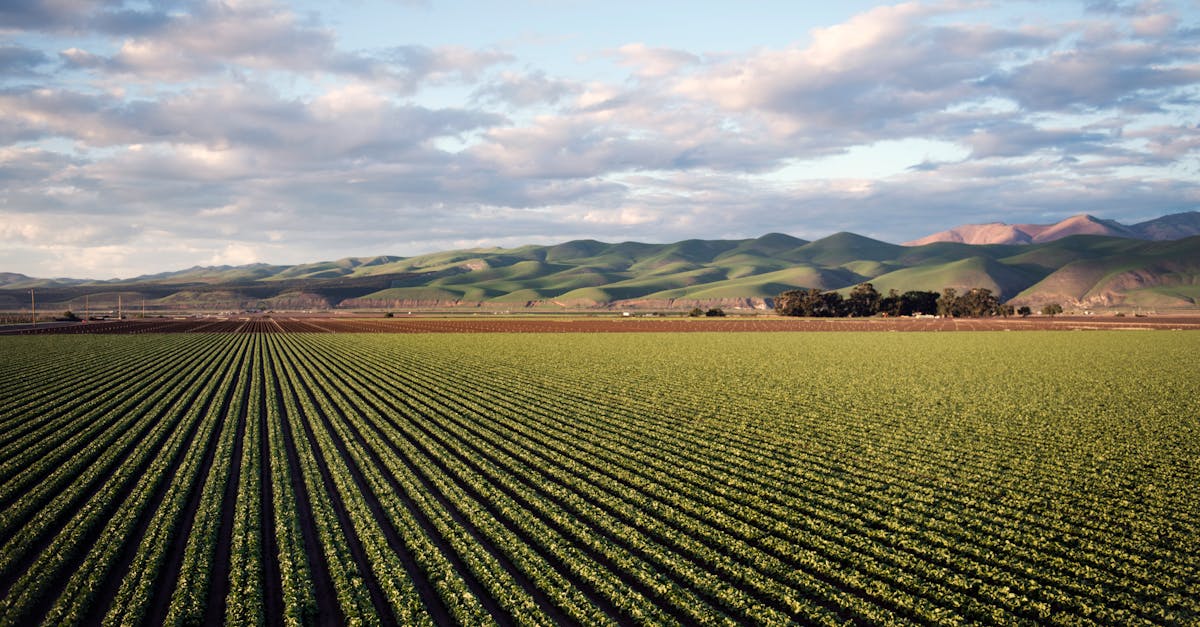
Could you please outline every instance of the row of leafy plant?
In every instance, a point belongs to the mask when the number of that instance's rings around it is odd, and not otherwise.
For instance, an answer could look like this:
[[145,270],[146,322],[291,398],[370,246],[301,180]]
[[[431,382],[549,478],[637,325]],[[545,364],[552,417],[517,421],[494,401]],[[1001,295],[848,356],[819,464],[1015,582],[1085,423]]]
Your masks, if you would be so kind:
[[[862,623],[1024,622],[1089,624],[1187,623],[1198,618],[1200,510],[1193,497],[1200,447],[1190,427],[1200,339],[1193,334],[1047,334],[728,334],[355,336],[326,334],[162,336],[126,339],[70,338],[100,355],[63,377],[76,352],[59,338],[6,338],[1,370],[0,448],[13,454],[1,483],[0,624],[138,621],[199,624],[220,615],[234,624],[352,622],[367,624]],[[138,372],[140,385],[121,384],[127,372]],[[983,358],[992,368],[966,367]]]

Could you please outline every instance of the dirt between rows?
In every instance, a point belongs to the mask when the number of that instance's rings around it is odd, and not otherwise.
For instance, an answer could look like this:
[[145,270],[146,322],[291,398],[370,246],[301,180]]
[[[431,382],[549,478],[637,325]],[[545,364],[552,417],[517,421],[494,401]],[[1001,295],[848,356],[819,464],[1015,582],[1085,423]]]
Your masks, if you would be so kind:
[[820,332],[843,331],[912,332],[1034,330],[1200,330],[1200,316],[1116,317],[951,318],[886,318],[840,319],[755,317],[737,318],[606,318],[584,317],[508,318],[489,317],[433,317],[405,316],[400,318],[252,316],[221,319],[156,319],[96,322],[81,324],[0,330],[4,334],[94,334],[188,333],[203,332],[234,333],[612,333],[639,332]]

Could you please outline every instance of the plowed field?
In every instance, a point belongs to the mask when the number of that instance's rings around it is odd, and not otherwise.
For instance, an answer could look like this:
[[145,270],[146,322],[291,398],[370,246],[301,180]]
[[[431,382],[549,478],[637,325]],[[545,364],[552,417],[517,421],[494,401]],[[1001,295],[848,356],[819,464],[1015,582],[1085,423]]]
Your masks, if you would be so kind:
[[0,333],[17,334],[129,334],[154,333],[556,333],[697,332],[742,332],[867,331],[882,332],[1037,330],[1109,330],[1200,329],[1200,316],[1148,317],[918,318],[890,318],[848,319],[754,317],[708,318],[616,318],[553,316],[521,318],[482,315],[478,316],[443,317],[406,316],[392,319],[359,317],[265,316],[181,320],[156,318],[69,324],[12,327]]

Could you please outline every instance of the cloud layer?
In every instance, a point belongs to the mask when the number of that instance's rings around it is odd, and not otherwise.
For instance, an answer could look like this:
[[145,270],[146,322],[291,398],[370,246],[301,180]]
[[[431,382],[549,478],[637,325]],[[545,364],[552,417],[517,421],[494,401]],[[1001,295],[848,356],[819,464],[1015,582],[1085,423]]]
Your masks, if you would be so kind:
[[1193,10],[1164,3],[1083,3],[1071,14],[1038,14],[1039,4],[1021,5],[1023,18],[972,3],[938,2],[882,5],[800,34],[790,45],[736,50],[675,49],[653,41],[613,41],[611,47],[578,51],[610,65],[607,73],[556,71],[518,46],[492,43],[431,45],[400,41],[374,49],[356,49],[331,15],[306,14],[274,0],[61,3],[24,0],[0,6],[0,270],[47,276],[125,276],[199,264],[308,261],[354,254],[411,254],[452,247],[559,241],[575,237],[668,241],[690,237],[735,237],[782,231],[812,238],[847,229],[898,242],[969,221],[1044,222],[1082,211],[1126,221],[1194,208],[1200,201],[1200,105],[1200,28]]

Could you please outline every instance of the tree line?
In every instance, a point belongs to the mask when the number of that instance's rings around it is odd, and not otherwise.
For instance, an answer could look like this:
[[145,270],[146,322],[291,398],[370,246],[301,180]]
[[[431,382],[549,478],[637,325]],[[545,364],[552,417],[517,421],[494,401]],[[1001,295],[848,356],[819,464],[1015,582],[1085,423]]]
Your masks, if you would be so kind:
[[[936,315],[947,317],[971,317],[1029,315],[1033,312],[1028,306],[1016,307],[1003,303],[988,288],[973,288],[961,294],[954,288],[945,288],[942,293],[914,290],[901,293],[894,289],[886,295],[880,294],[870,282],[853,286],[847,297],[836,291],[827,291],[814,288],[782,292],[775,300],[775,309],[780,315],[814,317],[867,317],[881,314],[891,316]],[[1060,304],[1051,304],[1042,308],[1042,314],[1053,315],[1063,312]]]

